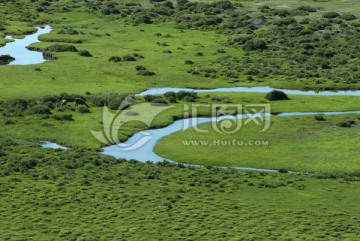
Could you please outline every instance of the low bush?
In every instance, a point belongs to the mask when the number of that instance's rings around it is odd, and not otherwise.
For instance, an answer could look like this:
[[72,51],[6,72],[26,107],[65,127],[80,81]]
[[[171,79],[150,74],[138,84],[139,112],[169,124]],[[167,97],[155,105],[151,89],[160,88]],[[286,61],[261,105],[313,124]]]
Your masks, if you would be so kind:
[[56,44],[49,46],[44,49],[45,51],[58,52],[78,52],[77,48],[76,47],[72,45],[67,45]]
[[289,99],[287,95],[282,91],[276,90],[274,90],[270,92],[265,96],[265,99],[272,100],[270,101],[283,100],[287,100]]
[[51,112],[48,106],[42,104],[38,104],[40,105],[37,105],[30,107],[27,111],[28,114],[36,114],[47,115],[51,114]]
[[141,65],[137,65],[136,67],[135,65],[135,69],[138,71],[142,70],[146,70],[146,67],[145,67]]
[[85,106],[80,106],[78,110],[80,114],[81,113],[89,113],[92,111],[88,110],[90,109]]
[[52,115],[52,118],[56,120],[62,121],[63,120],[68,121],[72,121],[73,119],[73,118],[72,114],[54,114],[56,115]]
[[150,102],[155,99],[159,97],[155,95],[145,95],[144,97],[145,101]]
[[79,55],[85,57],[92,57],[92,55],[89,51],[85,50],[82,50],[78,52]]
[[338,122],[336,125],[340,127],[344,127],[349,128],[352,126],[352,122],[348,121],[340,121],[342,122]]
[[325,115],[316,115],[314,116],[315,120],[320,121],[325,121],[326,120],[324,116]]
[[118,56],[111,56],[108,60],[108,61],[113,62],[121,62],[122,60],[122,58]]
[[156,75],[156,73],[148,70],[141,70],[136,74],[143,76],[152,76]]
[[127,54],[125,55],[124,55],[122,59],[124,60],[122,61],[136,61],[136,58],[134,56]]
[[336,12],[328,12],[324,14],[323,13],[323,18],[336,18],[340,16],[340,14]]

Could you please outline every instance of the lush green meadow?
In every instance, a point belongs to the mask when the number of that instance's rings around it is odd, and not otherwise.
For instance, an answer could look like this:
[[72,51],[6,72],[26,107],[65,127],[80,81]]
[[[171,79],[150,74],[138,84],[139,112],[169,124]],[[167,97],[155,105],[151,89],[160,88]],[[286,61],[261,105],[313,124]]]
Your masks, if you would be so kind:
[[[360,130],[357,124],[347,127],[341,127],[337,125],[341,122],[351,121],[358,122],[359,114],[348,115],[324,116],[325,120],[321,121],[315,119],[314,115],[295,117],[271,117],[271,124],[269,129],[262,132],[263,125],[258,125],[254,122],[245,125],[245,120],[239,120],[238,123],[233,123],[233,128],[237,125],[242,124],[241,129],[235,133],[227,134],[215,132],[219,127],[215,128],[210,124],[200,125],[200,129],[207,132],[198,132],[192,129],[175,133],[162,139],[155,148],[155,151],[163,157],[172,160],[196,164],[226,166],[239,166],[276,169],[284,168],[289,170],[331,175],[338,175],[349,174],[358,176],[360,172],[359,157],[356,145]],[[226,131],[231,132],[231,128]],[[235,145],[232,140],[236,140]]]
[[243,172],[230,169],[206,168],[192,168],[166,163],[153,164],[123,161],[78,149],[66,151],[42,149],[38,145],[22,140],[12,141],[6,138],[0,138],[1,145],[0,170],[1,225],[0,226],[1,240],[203,240],[351,240],[355,240],[360,235],[358,227],[360,218],[359,201],[359,183],[356,178],[338,179],[316,179],[308,175],[250,172]]
[[[30,45],[31,50],[41,51],[52,60],[36,65],[1,65],[0,71],[0,240],[357,240],[359,236],[360,166],[358,139],[360,131],[359,114],[294,116],[290,117],[272,116],[269,130],[262,132],[254,122],[243,126],[239,132],[224,135],[215,132],[209,123],[198,127],[209,132],[200,133],[193,129],[175,133],[162,139],[154,150],[163,157],[176,161],[205,165],[199,168],[166,162],[156,163],[117,159],[98,153],[104,145],[91,134],[91,130],[102,131],[108,120],[104,120],[103,107],[107,106],[116,119],[121,113],[117,110],[127,95],[138,93],[148,88],[171,87],[211,88],[245,86],[269,86],[278,88],[327,90],[360,89],[360,51],[358,42],[360,38],[360,5],[357,0],[287,1],[223,1],[203,0],[154,1],[140,0],[130,1],[0,0],[0,46],[7,44],[6,34],[21,38],[36,31],[35,26],[51,25],[52,31],[39,37],[41,42]],[[360,110],[358,96],[321,96],[289,95],[290,100],[272,101],[265,99],[265,93],[167,93],[166,95],[135,97],[135,102],[122,110],[124,119],[114,125],[119,128],[118,139],[123,142],[138,131],[166,126],[184,117],[184,109],[196,107],[200,116],[212,117],[214,105],[269,104],[271,113],[345,111]],[[213,166],[240,166],[279,169],[281,173],[249,172]],[[40,141],[52,141],[72,148],[66,151],[40,148]],[[264,145],[215,144],[234,140],[247,141],[263,141]],[[160,112],[149,125],[136,120],[120,126],[125,119],[148,120],[153,112]],[[85,100],[88,106],[75,106],[76,97]],[[59,105],[62,99],[69,101],[66,106]]]

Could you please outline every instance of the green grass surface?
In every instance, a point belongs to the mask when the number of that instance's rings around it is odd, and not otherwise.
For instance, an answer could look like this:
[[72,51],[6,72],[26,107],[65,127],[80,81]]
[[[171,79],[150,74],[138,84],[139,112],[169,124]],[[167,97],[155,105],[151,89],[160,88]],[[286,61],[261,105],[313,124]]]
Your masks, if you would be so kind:
[[[243,172],[225,169],[187,168],[180,166],[133,163],[102,157],[90,152],[45,150],[18,140],[16,146],[8,147],[1,138],[4,153],[8,156],[0,158],[0,180],[1,220],[0,231],[2,240],[62,240],[66,239],[83,240],[195,240],[266,240],[270,238],[282,240],[288,239],[297,240],[315,239],[320,240],[355,240],[360,234],[357,227],[359,222],[359,182],[339,179],[316,179],[306,175],[290,174],[274,174]],[[36,159],[36,164],[28,161]]]
[[[163,157],[180,162],[224,166],[239,166],[276,169],[284,168],[295,171],[331,174],[345,174],[359,175],[360,169],[357,149],[355,148],[360,129],[359,125],[354,125],[350,128],[336,126],[338,122],[352,120],[358,122],[359,115],[325,116],[325,121],[316,121],[313,115],[294,117],[271,117],[271,127],[262,133],[263,126],[251,122],[246,125],[242,121],[243,125],[239,132],[229,134],[217,133],[210,124],[201,125],[200,129],[208,132],[200,133],[193,129],[182,131],[163,138],[155,148],[156,152]],[[255,141],[266,142],[265,144],[254,145]],[[234,139],[241,144],[231,144]]]
[[[11,115],[1,102],[17,98],[34,98],[39,105],[44,105],[40,99],[45,95],[58,95],[62,92],[88,96],[100,93],[137,93],[148,88],[165,87],[187,87],[206,88],[268,85],[279,88],[300,89],[322,89],[359,88],[358,47],[359,20],[323,19],[323,13],[330,11],[354,14],[360,18],[358,0],[310,1],[240,1],[244,6],[237,9],[239,16],[233,12],[215,13],[214,8],[207,17],[203,14],[208,7],[178,12],[166,16],[151,12],[154,6],[146,0],[127,1],[114,0],[123,14],[103,14],[104,10],[113,8],[103,1],[19,1],[0,1],[0,47],[6,43],[5,35],[14,35],[20,38],[33,32],[36,25],[50,24],[53,29],[51,33],[39,37],[42,42],[31,45],[32,48],[43,49],[54,44],[74,45],[77,49],[90,51],[92,57],[81,57],[75,52],[52,52],[58,59],[36,65],[20,66],[0,66],[0,240],[291,240],[357,240],[359,236],[360,163],[358,145],[360,127],[358,115],[325,116],[326,121],[316,121],[313,116],[287,117],[273,117],[270,130],[259,133],[259,126],[246,125],[236,134],[221,135],[212,131],[211,125],[200,125],[201,129],[208,129],[210,133],[197,133],[192,129],[176,133],[161,140],[155,149],[163,157],[178,161],[206,165],[207,168],[190,168],[180,164],[160,163],[156,164],[127,161],[104,156],[95,151],[103,145],[93,137],[90,130],[100,131],[103,127],[102,108],[96,107],[88,100],[91,113],[79,113],[79,107],[63,112],[56,108],[46,115]],[[175,119],[183,117],[184,105],[201,104],[271,104],[271,112],[342,111],[359,110],[359,97],[336,96],[289,96],[291,100],[270,102],[264,99],[265,94],[249,93],[204,93],[193,103],[180,101],[154,119],[149,127],[156,128],[168,125]],[[260,5],[269,5],[273,10],[284,9],[291,11],[298,6],[307,5],[318,8],[316,13],[292,16],[298,23],[287,26],[279,26],[277,21],[287,19],[271,13],[260,13]],[[247,51],[242,44],[230,44],[233,35],[266,39],[270,50]],[[184,145],[183,141],[227,141],[234,139],[245,141],[268,141],[268,146]],[[252,172],[215,168],[208,165],[239,166],[293,170],[298,172],[289,174]],[[149,128],[139,121],[123,125],[118,134],[120,140],[125,140],[136,132]],[[71,147],[68,151],[41,149],[39,141],[52,141]],[[110,56],[121,56],[138,53],[144,57],[132,62],[108,62]],[[149,116],[157,107],[147,104],[145,111],[133,106],[128,111],[138,111],[139,118]],[[134,69],[138,64],[157,74],[153,76],[142,76]],[[219,17],[230,25],[208,26],[203,22]],[[357,122],[350,129],[337,126],[339,122],[349,120]],[[137,10],[128,14],[124,3],[141,3],[142,7],[128,7]],[[342,50],[334,56],[323,57],[323,52],[332,48]],[[64,114],[72,114],[73,121],[57,120],[53,117]],[[134,23],[153,14],[154,24]],[[187,27],[181,16],[198,16]],[[300,28],[315,28],[309,35],[297,34]],[[201,116],[209,116],[212,110],[207,107],[200,109]],[[65,34],[68,29],[76,29],[80,34]],[[324,30],[317,26],[318,21],[325,24]],[[236,22],[246,15],[251,19]],[[194,65],[185,64],[185,60],[192,60]],[[308,18],[310,23],[300,23]]]

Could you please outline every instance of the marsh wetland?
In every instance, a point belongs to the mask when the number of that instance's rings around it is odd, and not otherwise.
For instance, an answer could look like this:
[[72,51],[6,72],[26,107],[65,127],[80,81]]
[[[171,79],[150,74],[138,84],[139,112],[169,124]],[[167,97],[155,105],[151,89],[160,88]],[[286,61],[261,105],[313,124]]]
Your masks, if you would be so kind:
[[360,129],[360,44],[360,5],[356,0],[310,1],[163,1],[142,0],[130,1],[4,0],[0,5],[0,240],[355,240],[359,239],[360,163],[359,139]]

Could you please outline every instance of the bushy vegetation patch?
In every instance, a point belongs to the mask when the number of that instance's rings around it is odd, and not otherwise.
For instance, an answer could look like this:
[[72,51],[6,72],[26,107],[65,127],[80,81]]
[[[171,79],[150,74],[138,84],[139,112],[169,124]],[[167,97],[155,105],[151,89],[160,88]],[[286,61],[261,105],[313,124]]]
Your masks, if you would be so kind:
[[266,94],[265,99],[272,100],[270,101],[283,100],[287,100],[289,99],[287,95],[288,94],[286,94],[282,91],[278,90],[274,90]]
[[45,51],[56,52],[78,52],[77,48],[75,46],[71,45],[54,44],[54,45],[49,46],[44,49]]

